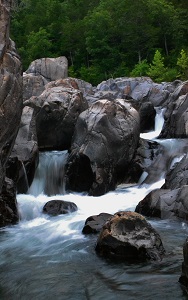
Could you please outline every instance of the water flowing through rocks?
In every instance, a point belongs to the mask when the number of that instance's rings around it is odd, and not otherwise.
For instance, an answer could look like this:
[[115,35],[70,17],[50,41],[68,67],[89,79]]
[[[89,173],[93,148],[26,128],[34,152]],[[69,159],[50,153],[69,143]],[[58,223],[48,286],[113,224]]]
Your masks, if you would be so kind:
[[[134,210],[136,205],[152,190],[163,185],[165,179],[157,177],[153,184],[146,184],[144,176],[137,186],[127,187],[123,185],[118,186],[116,190],[100,197],[90,197],[84,194],[66,194],[64,188],[62,179],[58,178],[59,172],[63,170],[66,159],[66,152],[41,152],[40,157],[40,162],[35,179],[27,195],[23,194],[17,195],[20,215],[20,220],[19,224],[1,229],[0,234],[0,299],[21,300],[42,299],[49,300],[53,299],[74,300],[80,300],[89,299],[93,300],[114,299],[120,300],[127,299],[131,300],[140,299],[187,299],[179,285],[178,280],[181,273],[181,264],[183,260],[182,246],[188,233],[187,223],[165,220],[148,219],[154,228],[160,233],[166,252],[164,259],[159,262],[129,264],[131,263],[116,263],[107,261],[97,256],[94,249],[97,237],[82,235],[82,228],[87,217],[101,212],[114,213],[120,210]],[[51,199],[61,199],[73,202],[78,206],[78,210],[70,214],[51,217],[42,213],[42,206]],[[142,134],[143,138],[156,138],[162,127],[163,119],[161,112],[158,112],[156,122],[156,130],[152,133]],[[167,141],[161,140],[168,151],[182,146],[182,141],[171,140]],[[177,150],[177,156],[170,160],[172,164],[181,158]]]

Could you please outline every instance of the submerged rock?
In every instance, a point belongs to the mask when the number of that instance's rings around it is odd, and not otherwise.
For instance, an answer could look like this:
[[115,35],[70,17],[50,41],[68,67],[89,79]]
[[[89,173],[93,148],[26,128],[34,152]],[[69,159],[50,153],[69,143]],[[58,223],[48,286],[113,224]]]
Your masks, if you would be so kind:
[[46,203],[43,208],[43,213],[48,214],[52,216],[56,216],[60,214],[65,214],[73,212],[77,210],[77,207],[75,203],[67,201],[59,200],[51,200]]
[[110,220],[105,223],[98,239],[96,247],[96,251],[102,256],[106,258],[116,259],[119,260],[134,261],[157,260],[161,260],[165,252],[161,239],[159,235],[155,230],[146,220],[143,216],[134,212],[130,212],[119,212],[114,215]]

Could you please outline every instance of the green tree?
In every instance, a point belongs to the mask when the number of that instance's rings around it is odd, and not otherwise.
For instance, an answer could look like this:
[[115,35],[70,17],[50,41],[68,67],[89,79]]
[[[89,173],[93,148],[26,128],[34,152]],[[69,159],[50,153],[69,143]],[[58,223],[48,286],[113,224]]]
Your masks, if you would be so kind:
[[180,53],[180,55],[177,60],[177,65],[179,68],[179,72],[178,77],[179,77],[183,80],[187,80],[188,78],[188,55],[183,48]]
[[145,76],[148,74],[149,66],[149,65],[146,59],[143,60],[134,66],[133,70],[131,71],[130,75],[134,77]]
[[164,65],[164,58],[161,54],[159,50],[156,50],[152,63],[150,65],[149,69],[147,73],[154,81],[158,82],[162,82],[164,80],[166,71],[167,71]]

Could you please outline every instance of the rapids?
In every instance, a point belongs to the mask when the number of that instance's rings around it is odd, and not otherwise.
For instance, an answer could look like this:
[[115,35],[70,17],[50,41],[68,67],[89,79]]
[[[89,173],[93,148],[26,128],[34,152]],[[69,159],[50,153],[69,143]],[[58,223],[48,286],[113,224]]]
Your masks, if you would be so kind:
[[[139,201],[153,189],[162,186],[164,179],[160,178],[152,184],[141,184],[145,177],[144,175],[137,186],[127,187],[123,185],[118,186],[116,190],[100,197],[90,197],[84,194],[66,194],[63,183],[57,176],[59,172],[63,170],[67,154],[66,152],[53,151],[40,153],[40,162],[35,179],[27,195],[23,194],[17,195],[20,218],[19,224],[0,229],[0,299],[5,300],[82,300],[86,299],[97,300],[122,300],[126,299],[130,300],[141,299],[147,300],[170,299],[187,299],[178,282],[181,271],[181,264],[183,260],[182,246],[188,233],[187,223],[164,220],[149,219],[153,227],[160,233],[166,252],[165,258],[160,262],[130,264],[126,263],[114,263],[103,259],[97,256],[94,249],[97,236],[86,236],[82,234],[82,228],[87,217],[101,212],[114,213],[120,210],[134,210]],[[42,214],[42,207],[49,199],[60,199],[75,202],[79,210],[71,214],[52,217]],[[141,134],[142,138],[155,139],[163,126],[163,113],[159,111],[156,118],[156,129],[153,133]],[[173,152],[174,147],[181,146],[182,141],[169,140],[171,141],[160,141],[169,151]],[[183,154],[173,157],[172,164],[182,158]],[[54,193],[54,196],[46,196]]]

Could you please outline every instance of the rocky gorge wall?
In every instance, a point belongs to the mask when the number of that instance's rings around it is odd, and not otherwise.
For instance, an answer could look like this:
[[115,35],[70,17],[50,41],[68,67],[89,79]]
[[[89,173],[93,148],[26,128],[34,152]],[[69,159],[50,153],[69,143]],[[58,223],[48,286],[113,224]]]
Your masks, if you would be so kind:
[[9,37],[10,23],[10,12],[12,1],[8,0],[0,2],[0,26],[1,30],[0,35],[0,212],[1,210],[0,221],[1,226],[16,222],[18,219],[18,214],[16,206],[16,188],[14,182],[10,179],[6,178],[6,165],[14,144],[19,128],[23,105],[22,96],[22,71],[20,59],[16,51],[14,43]]

